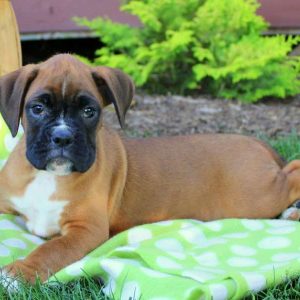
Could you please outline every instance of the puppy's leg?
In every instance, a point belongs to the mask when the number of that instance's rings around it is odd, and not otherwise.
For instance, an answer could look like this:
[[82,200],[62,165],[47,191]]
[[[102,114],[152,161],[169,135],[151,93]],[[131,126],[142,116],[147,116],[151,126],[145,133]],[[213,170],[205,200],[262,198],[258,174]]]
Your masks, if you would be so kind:
[[279,218],[281,219],[292,220],[296,221],[300,220],[300,199],[300,185],[300,160],[294,160],[286,165],[282,170],[282,171],[285,175],[287,180],[288,194],[288,198],[287,200],[289,205],[291,205],[291,206],[284,210],[281,214]]
[[109,227],[107,218],[105,216],[97,215],[97,218],[92,217],[88,220],[82,220],[74,222],[66,222],[63,230],[64,234],[47,242],[40,246],[25,259],[16,261],[13,263],[4,267],[4,273],[10,278],[14,278],[19,276],[23,279],[32,283],[36,280],[37,276],[43,281],[64,267],[80,259],[109,238]]
[[300,197],[300,160],[294,160],[287,164],[282,170],[282,171],[285,175],[287,179],[288,189],[288,204],[291,205],[297,201]]

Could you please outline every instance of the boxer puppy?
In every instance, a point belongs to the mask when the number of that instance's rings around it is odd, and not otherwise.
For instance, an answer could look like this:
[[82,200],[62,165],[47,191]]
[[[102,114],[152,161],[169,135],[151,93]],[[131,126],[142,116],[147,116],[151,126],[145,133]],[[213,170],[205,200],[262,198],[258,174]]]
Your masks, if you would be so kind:
[[121,126],[124,125],[125,114],[133,97],[134,87],[130,78],[119,70],[105,67],[88,67],[72,56],[64,54],[55,56],[44,62],[36,65],[28,65],[0,79],[0,110],[14,137],[17,133],[20,119],[26,133],[10,156],[0,175],[0,208],[2,212],[23,215],[29,231],[42,237],[54,237],[40,246],[27,257],[4,267],[3,271],[13,278],[21,274],[28,282],[34,282],[38,275],[43,282],[52,274],[81,258],[115,234],[136,225],[170,219],[191,218],[206,221],[225,218],[272,218],[278,215],[300,197],[300,160],[285,165],[274,151],[263,143],[253,138],[236,135],[201,135],[140,139],[125,139],[102,125],[102,109],[113,102]]

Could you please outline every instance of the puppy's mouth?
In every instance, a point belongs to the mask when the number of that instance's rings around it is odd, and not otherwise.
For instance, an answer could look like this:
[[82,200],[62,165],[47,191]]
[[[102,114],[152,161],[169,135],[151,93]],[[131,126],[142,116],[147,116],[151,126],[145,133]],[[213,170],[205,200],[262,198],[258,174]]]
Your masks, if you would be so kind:
[[47,171],[54,174],[55,175],[60,176],[64,176],[68,175],[72,172],[74,167],[73,163],[70,159],[63,157],[55,157],[57,158],[53,158],[48,161],[46,167],[46,171]]

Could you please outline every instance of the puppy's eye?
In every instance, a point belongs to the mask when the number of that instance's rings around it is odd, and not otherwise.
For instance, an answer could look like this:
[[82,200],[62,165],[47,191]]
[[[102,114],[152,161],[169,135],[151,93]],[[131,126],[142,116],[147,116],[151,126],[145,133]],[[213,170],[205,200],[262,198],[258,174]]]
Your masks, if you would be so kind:
[[92,107],[85,107],[83,110],[83,117],[86,118],[92,118],[96,113],[96,109]]
[[43,105],[39,104],[37,104],[31,107],[31,109],[32,113],[36,115],[40,115],[44,112],[44,108]]

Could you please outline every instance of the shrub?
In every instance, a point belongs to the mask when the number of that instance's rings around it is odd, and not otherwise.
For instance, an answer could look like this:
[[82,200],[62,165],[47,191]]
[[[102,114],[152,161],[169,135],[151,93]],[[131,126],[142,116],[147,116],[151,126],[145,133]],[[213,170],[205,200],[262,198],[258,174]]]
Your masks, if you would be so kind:
[[297,44],[300,39],[296,37],[273,36],[269,38],[260,34],[267,29],[267,24],[262,17],[255,14],[259,4],[254,0],[131,0],[122,5],[122,10],[138,17],[141,23],[140,27],[131,27],[125,24],[119,24],[104,18],[97,18],[90,21],[83,18],[76,19],[80,25],[87,26],[100,37],[105,46],[95,52],[96,58],[90,63],[97,65],[102,64],[122,69],[134,78],[136,85],[155,93],[162,92],[167,92],[184,94],[194,92],[210,93],[218,97],[239,99],[245,102],[254,102],[264,97],[273,96],[281,98],[299,93],[300,87],[298,78],[300,62],[300,58],[287,56],[293,45]]

